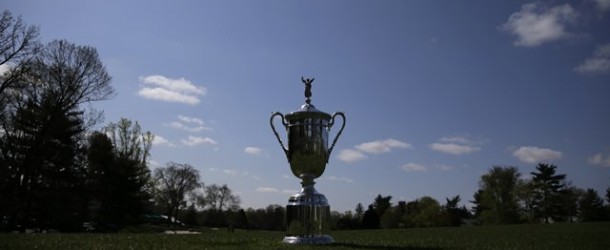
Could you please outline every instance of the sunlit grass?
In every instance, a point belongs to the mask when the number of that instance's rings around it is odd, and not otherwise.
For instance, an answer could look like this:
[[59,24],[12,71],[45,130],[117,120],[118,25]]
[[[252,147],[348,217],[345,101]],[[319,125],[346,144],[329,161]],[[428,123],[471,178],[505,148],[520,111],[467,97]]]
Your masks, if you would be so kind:
[[230,233],[223,230],[206,230],[197,235],[173,235],[146,233],[138,234],[130,233],[106,234],[0,234],[0,249],[149,249],[338,249],[610,249],[610,223],[589,223],[585,224],[525,225],[478,227],[378,230],[338,231],[331,233],[337,243],[323,246],[294,246],[281,243],[283,232],[240,231]]

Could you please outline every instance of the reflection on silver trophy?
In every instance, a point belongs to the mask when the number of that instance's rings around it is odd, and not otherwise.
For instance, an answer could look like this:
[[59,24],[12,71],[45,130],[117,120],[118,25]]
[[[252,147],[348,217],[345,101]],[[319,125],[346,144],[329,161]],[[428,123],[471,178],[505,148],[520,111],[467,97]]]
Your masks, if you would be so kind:
[[[283,241],[292,244],[310,243],[317,244],[326,244],[334,241],[330,234],[330,207],[325,196],[314,189],[314,180],[322,175],[325,169],[332,151],[345,126],[345,115],[341,112],[337,112],[332,115],[318,110],[311,103],[311,84],[314,79],[301,79],[305,86],[306,103],[298,110],[285,115],[278,112],[273,113],[270,120],[272,129],[286,155],[293,174],[302,180],[302,189],[290,197],[286,210],[286,234]],[[276,116],[281,117],[281,121],[286,129],[288,141],[288,147],[286,148],[274,126],[273,121]],[[330,147],[328,147],[328,133],[335,123],[335,117],[342,117],[342,124]]]

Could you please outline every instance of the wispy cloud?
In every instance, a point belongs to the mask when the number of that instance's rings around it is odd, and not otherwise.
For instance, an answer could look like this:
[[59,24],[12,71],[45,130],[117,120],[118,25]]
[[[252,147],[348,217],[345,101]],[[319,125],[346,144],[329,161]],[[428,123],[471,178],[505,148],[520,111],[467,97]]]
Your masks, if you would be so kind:
[[387,139],[385,140],[380,140],[369,142],[365,142],[354,147],[364,152],[368,153],[372,153],[376,154],[390,152],[392,149],[397,148],[410,149],[414,147],[410,144],[398,140],[392,139]]
[[331,176],[327,177],[328,180],[340,182],[353,183],[354,181],[355,180],[345,177],[338,177],[334,176]]
[[523,4],[520,11],[510,15],[508,21],[501,26],[501,28],[517,36],[517,40],[513,44],[519,46],[531,47],[541,45],[541,44],[571,37],[573,35],[566,30],[566,25],[574,23],[579,13],[568,4],[556,6],[550,8],[539,2]]
[[299,190],[285,189],[284,188],[281,192],[285,194],[294,194],[298,192],[299,192]]
[[263,151],[263,149],[257,147],[253,147],[249,146],[250,147],[246,147],[244,150],[245,153],[253,155],[258,156],[262,155]]
[[138,91],[138,95],[145,98],[163,101],[183,103],[191,105],[199,104],[200,100],[199,97],[205,95],[207,91],[204,87],[198,86],[194,84],[190,81],[183,78],[174,79],[159,75],[149,75],[151,76],[139,77],[140,82],[146,84]]
[[513,156],[514,156],[523,162],[531,164],[560,159],[563,157],[561,152],[546,148],[541,148],[533,146],[521,146],[513,152]]
[[610,167],[610,154],[605,155],[605,157],[603,153],[599,153],[592,156],[587,159],[587,162],[592,165],[596,165],[604,167]]
[[593,0],[595,3],[597,8],[601,11],[605,11],[610,10],[610,0]]
[[216,141],[212,139],[207,137],[203,138],[203,137],[192,136],[188,136],[188,138],[186,139],[182,139],[181,141],[184,145],[191,146],[203,145],[204,144],[216,145],[217,143]]
[[163,137],[159,135],[154,135],[154,140],[153,138],[152,144],[155,146],[159,146],[166,145],[171,147],[175,147],[176,145],[172,143]]
[[481,150],[481,149],[482,148],[473,146],[456,144],[457,143],[431,143],[430,148],[436,151],[437,151],[445,153],[457,155],[468,154]]
[[213,129],[204,125],[207,124],[201,119],[199,118],[191,117],[180,115],[178,115],[178,121],[174,121],[170,123],[166,124],[166,126],[173,128],[190,132],[200,132],[205,130],[206,131],[212,131]]
[[574,70],[580,73],[610,73],[610,42],[597,48],[593,55],[588,58],[586,58],[584,62],[577,66]]
[[439,169],[443,171],[450,171],[455,169],[455,167],[447,165],[442,165],[438,166]]
[[481,150],[480,144],[483,142],[475,141],[471,140],[465,137],[443,137],[436,142],[429,145],[429,147],[433,150],[449,154],[458,155],[468,154],[476,152]]
[[367,158],[367,156],[363,153],[360,151],[352,149],[344,149],[339,153],[338,158],[339,160],[350,163],[353,162],[359,161]]
[[281,192],[276,188],[270,187],[259,187],[255,190],[258,192],[267,193],[277,193]]
[[408,163],[406,164],[405,164],[400,167],[403,171],[412,172],[423,172],[428,170],[428,167],[425,166],[421,164],[413,163]]
[[350,163],[362,160],[367,158],[366,153],[371,154],[377,154],[386,153],[390,152],[395,149],[412,149],[413,147],[411,144],[398,140],[390,138],[390,139],[372,141],[359,144],[355,146],[354,145],[355,149],[345,149],[340,152],[338,156],[339,160]]

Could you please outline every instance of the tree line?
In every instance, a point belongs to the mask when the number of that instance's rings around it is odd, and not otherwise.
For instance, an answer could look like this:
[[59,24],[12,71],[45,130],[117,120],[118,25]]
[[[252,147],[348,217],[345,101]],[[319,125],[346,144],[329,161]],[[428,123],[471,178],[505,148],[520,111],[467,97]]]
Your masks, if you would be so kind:
[[505,166],[494,166],[485,174],[481,176],[478,189],[469,202],[473,205],[471,210],[464,205],[459,206],[461,199],[459,195],[446,199],[443,205],[433,198],[426,196],[408,202],[399,200],[395,205],[391,201],[392,197],[378,195],[366,210],[360,202],[354,210],[343,213],[333,212],[333,227],[337,229],[359,229],[458,226],[465,224],[476,225],[532,223],[584,222],[610,220],[610,186],[605,192],[605,203],[596,190],[590,188],[584,189],[576,187],[568,180],[566,174],[557,174],[557,165],[539,163],[531,173],[529,178],[523,178],[517,167]]

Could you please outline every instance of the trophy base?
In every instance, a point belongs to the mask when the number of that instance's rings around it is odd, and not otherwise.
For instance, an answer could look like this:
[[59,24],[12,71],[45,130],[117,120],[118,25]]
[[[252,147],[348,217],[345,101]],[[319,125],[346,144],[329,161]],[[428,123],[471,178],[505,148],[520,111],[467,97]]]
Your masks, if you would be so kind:
[[330,207],[325,196],[314,189],[313,184],[303,186],[300,192],[292,195],[286,208],[286,233],[283,242],[290,244],[329,244],[334,242],[333,238],[329,235],[330,231]]

